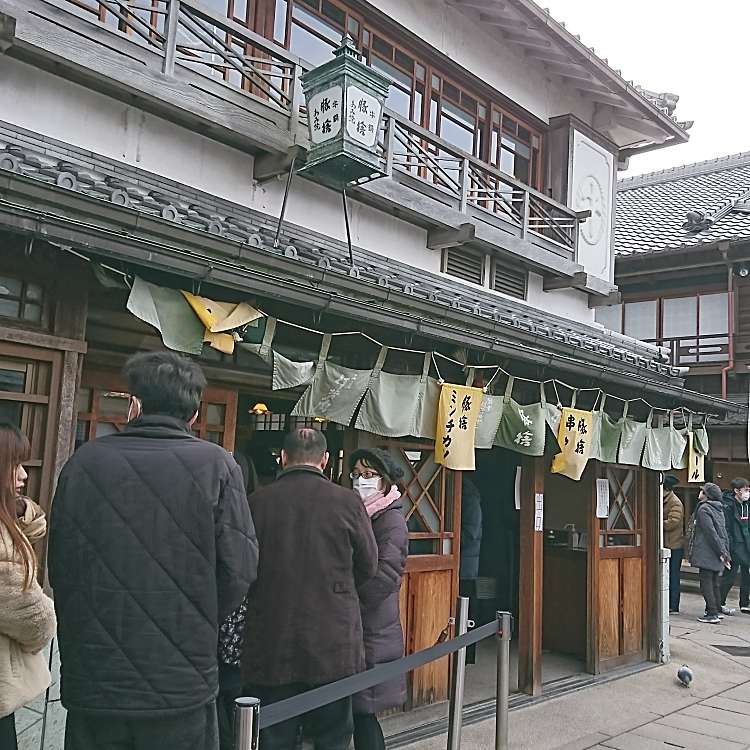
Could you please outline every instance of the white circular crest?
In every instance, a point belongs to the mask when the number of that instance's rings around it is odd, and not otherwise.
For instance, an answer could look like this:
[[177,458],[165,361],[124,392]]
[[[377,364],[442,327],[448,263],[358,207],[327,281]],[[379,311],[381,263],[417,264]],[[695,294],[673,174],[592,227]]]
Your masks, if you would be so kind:
[[594,175],[587,175],[579,184],[576,195],[577,211],[590,210],[592,215],[581,225],[581,236],[588,245],[596,245],[600,242],[604,234],[607,220],[607,207],[605,194],[600,183]]

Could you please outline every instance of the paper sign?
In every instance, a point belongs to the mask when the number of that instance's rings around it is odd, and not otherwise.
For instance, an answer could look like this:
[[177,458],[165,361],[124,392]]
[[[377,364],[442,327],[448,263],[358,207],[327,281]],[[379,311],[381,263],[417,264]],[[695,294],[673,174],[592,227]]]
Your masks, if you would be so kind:
[[688,435],[688,454],[689,458],[688,467],[688,481],[691,483],[702,483],[705,481],[704,474],[705,455],[698,453],[694,433],[690,432]]
[[521,473],[522,469],[519,465],[516,469],[515,480],[515,510],[519,511],[521,506]]
[[483,396],[483,389],[451,384],[442,384],[437,413],[436,440],[436,462],[452,470],[475,470],[475,433]]
[[538,492],[535,496],[535,498],[534,531],[543,531],[544,515],[544,495]]
[[562,452],[553,458],[551,472],[561,474],[577,481],[579,481],[591,454],[592,446],[593,418],[592,412],[568,408],[564,408],[562,412],[560,424],[558,431],[558,442]]
[[382,105],[375,97],[355,86],[348,86],[347,91],[347,100],[348,106],[346,130],[351,139],[368,148],[373,148],[376,144],[382,111]]
[[610,493],[609,482],[607,478],[601,479],[602,478],[596,480],[597,501],[596,518],[609,518],[609,511]]
[[335,137],[341,131],[343,105],[342,100],[342,86],[333,86],[310,97],[307,108],[308,112],[310,138],[313,144],[323,143]]

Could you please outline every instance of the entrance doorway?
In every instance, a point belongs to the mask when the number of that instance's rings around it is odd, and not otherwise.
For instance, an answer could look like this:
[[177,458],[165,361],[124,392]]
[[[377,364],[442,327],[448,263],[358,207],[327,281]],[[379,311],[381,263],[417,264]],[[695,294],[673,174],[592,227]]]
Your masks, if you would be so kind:
[[63,353],[59,351],[20,344],[0,343],[0,419],[15,425],[28,437],[31,447],[31,459],[24,464],[29,476],[25,491],[32,498],[36,500],[48,511],[54,477],[54,468],[58,431],[59,399],[62,371]]

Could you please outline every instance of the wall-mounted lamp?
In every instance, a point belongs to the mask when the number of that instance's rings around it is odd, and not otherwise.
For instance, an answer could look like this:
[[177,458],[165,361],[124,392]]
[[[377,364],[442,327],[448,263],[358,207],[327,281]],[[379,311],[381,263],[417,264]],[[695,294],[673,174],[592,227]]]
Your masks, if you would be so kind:
[[249,413],[257,416],[264,415],[269,413],[269,408],[265,403],[259,402],[254,405],[249,411]]

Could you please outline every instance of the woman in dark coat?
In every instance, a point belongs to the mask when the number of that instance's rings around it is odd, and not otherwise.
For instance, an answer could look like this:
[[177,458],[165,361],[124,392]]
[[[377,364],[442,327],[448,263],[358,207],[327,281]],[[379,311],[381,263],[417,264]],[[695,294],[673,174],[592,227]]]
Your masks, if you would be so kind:
[[703,617],[699,618],[699,622],[714,624],[719,623],[720,607],[720,598],[719,575],[722,570],[731,566],[728,538],[726,528],[721,489],[713,483],[705,483],[699,494],[699,501],[695,513],[695,527],[690,559],[692,565],[699,568],[700,589],[706,604],[706,611]]
[[[387,452],[379,449],[362,449],[354,452],[350,459],[352,486],[359,494],[371,519],[378,550],[378,570],[376,575],[359,588],[360,605],[362,618],[367,669],[402,658],[404,651],[404,641],[399,610],[399,594],[408,551],[408,531],[400,500],[401,496],[398,484],[404,473]],[[377,713],[403,704],[406,697],[405,675],[356,694],[353,698],[355,750],[385,750],[384,736],[377,718]]]

